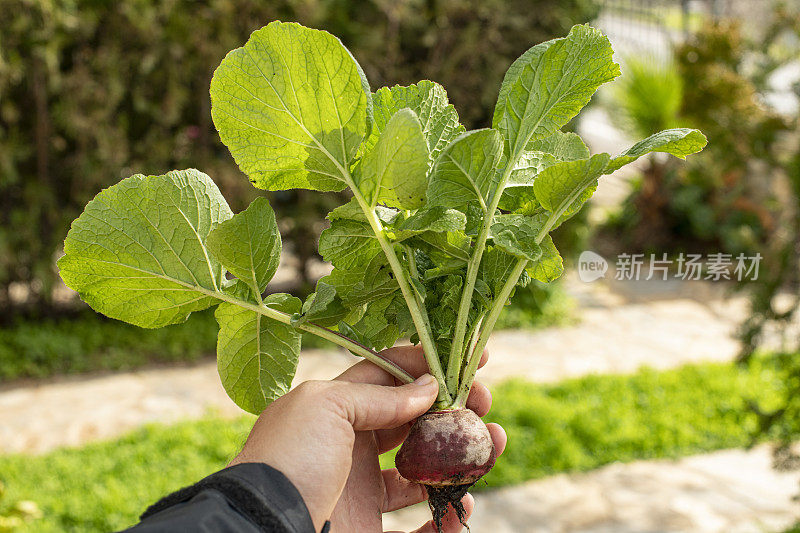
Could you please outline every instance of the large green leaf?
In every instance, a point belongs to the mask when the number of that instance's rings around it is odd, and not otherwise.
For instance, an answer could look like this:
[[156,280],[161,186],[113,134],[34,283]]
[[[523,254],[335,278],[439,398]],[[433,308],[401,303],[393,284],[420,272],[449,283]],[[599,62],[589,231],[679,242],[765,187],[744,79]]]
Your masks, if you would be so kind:
[[519,79],[524,69],[530,65],[540,63],[542,54],[553,44],[561,39],[553,39],[538,44],[530,48],[514,61],[506,72],[501,83],[493,115],[492,126],[497,128],[505,115],[505,109],[507,102],[508,95],[515,82]]
[[449,142],[465,130],[460,123],[456,110],[449,103],[445,89],[435,82],[424,80],[414,85],[386,87],[378,89],[373,96],[374,110],[374,120],[372,132],[364,144],[365,151],[369,151],[375,144],[392,116],[401,109],[409,108],[417,114],[422,125],[422,130],[427,142],[432,162]]
[[496,168],[502,154],[502,143],[499,133],[493,129],[481,129],[467,132],[459,136],[444,149],[434,165],[427,193],[429,205],[438,205],[464,210],[469,203],[478,203],[485,213],[498,186],[498,178]]
[[[275,321],[255,312],[223,301],[214,313],[220,327],[217,348],[218,371],[223,385],[230,398],[241,408],[257,415],[271,402],[289,390],[296,369],[301,343],[300,332],[291,326]],[[269,307],[288,314],[298,313],[301,308],[300,300],[287,294],[271,294],[263,302]]]
[[368,132],[368,117],[371,111],[371,96],[367,82],[357,62],[337,38],[323,31],[306,28],[297,24],[276,21],[254,32],[245,45],[230,52],[215,71],[211,84],[212,117],[223,142],[230,150],[236,162],[257,187],[272,190],[303,188],[322,190],[340,190],[345,187],[343,172],[347,170],[361,142]]
[[388,206],[406,210],[417,209],[424,204],[429,164],[428,146],[419,119],[412,110],[405,108],[399,111],[390,119],[375,145],[364,157],[356,175],[356,185],[367,201],[374,208],[379,202]]
[[88,203],[83,213],[73,223],[64,244],[65,256],[58,261],[61,276],[67,286],[77,291],[83,300],[95,310],[110,317],[143,327],[154,328],[185,321],[191,312],[207,308],[217,302],[207,292],[219,290],[223,277],[223,270],[219,262],[209,255],[204,241],[210,232],[233,214],[214,183],[207,175],[195,170],[183,170],[157,176],[134,175],[104,190]]
[[592,195],[596,189],[599,177],[604,174],[608,174],[650,152],[664,152],[683,158],[702,149],[706,143],[705,137],[697,130],[683,128],[666,130],[653,135],[636,144],[613,159],[606,153],[596,154],[588,158],[556,162],[545,168],[535,177],[532,187],[538,202],[545,210],[558,214],[558,220],[552,227],[556,226],[576,213]]
[[332,221],[331,227],[322,232],[319,242],[319,253],[327,261],[331,262],[335,267],[348,270],[366,266],[377,254],[381,253],[381,247],[373,230],[366,222],[344,219]]
[[584,25],[577,25],[572,28],[567,37],[540,44],[525,53],[509,70],[503,80],[493,120],[493,126],[502,132],[505,140],[507,153],[512,161],[523,151],[530,140],[544,138],[554,134],[583,108],[600,85],[613,79],[620,74],[619,66],[612,60],[613,51],[607,38],[597,29]]
[[657,152],[667,153],[683,159],[687,156],[702,150],[707,143],[707,139],[698,129],[676,128],[659,132],[635,144],[610,161],[605,173],[610,173],[648,153]]
[[229,272],[249,285],[255,293],[262,294],[277,270],[281,251],[281,241],[274,212],[265,198],[256,198],[248,208],[222,223],[209,234],[206,240],[206,244],[212,255],[222,263]]

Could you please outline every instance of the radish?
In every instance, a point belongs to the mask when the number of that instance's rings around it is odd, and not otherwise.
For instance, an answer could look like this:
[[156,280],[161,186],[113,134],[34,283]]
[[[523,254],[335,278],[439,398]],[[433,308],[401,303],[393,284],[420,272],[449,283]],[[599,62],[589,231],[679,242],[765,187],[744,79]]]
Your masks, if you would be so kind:
[[331,226],[320,235],[319,252],[334,267],[304,302],[288,294],[267,294],[267,285],[277,271],[282,246],[275,215],[266,199],[257,197],[245,211],[234,215],[212,178],[192,168],[156,176],[133,175],[100,192],[73,223],[58,263],[62,280],[99,313],[149,329],[184,322],[191,313],[214,306],[219,327],[217,351],[220,378],[227,393],[242,408],[255,414],[288,390],[295,372],[303,333],[318,335],[372,362],[405,384],[414,378],[378,352],[404,337],[422,345],[428,369],[438,382],[439,393],[431,412],[417,420],[397,459],[401,475],[426,485],[437,525],[449,504],[464,518],[459,498],[494,465],[495,453],[487,428],[465,405],[482,355],[499,315],[516,288],[534,280],[547,283],[560,277],[564,265],[549,233],[579,211],[597,187],[598,179],[650,152],[659,151],[682,157],[701,150],[707,141],[700,131],[682,128],[659,132],[613,157],[606,153],[592,154],[577,134],[561,131],[601,85],[620,75],[608,38],[589,25],[574,26],[567,36],[534,46],[513,63],[503,79],[490,128],[466,131],[441,85],[428,81],[371,91],[363,70],[339,40],[326,32],[276,21],[254,32],[245,45],[230,52],[216,70],[210,84],[212,120],[239,167],[256,187],[272,191],[301,188],[323,191],[350,190],[353,198],[327,215]]
[[404,478],[425,485],[429,496],[428,500],[436,526],[441,530],[441,521],[449,505],[453,507],[463,525],[465,514],[461,500],[471,486],[487,473],[493,467],[496,457],[495,447],[487,427],[475,413],[467,408],[441,411],[430,411],[416,420],[396,457],[396,467]]

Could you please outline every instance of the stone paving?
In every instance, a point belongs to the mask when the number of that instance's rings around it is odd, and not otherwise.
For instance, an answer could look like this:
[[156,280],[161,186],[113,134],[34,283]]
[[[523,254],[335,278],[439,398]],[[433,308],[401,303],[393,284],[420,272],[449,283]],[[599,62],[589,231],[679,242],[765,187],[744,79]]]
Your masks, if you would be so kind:
[[[750,451],[728,450],[676,460],[639,461],[626,464],[614,464],[583,474],[560,475],[494,491],[475,494],[476,506],[470,525],[472,532],[517,533],[758,533],[783,530],[800,517],[800,504],[791,498],[798,492],[798,474],[775,472],[770,466],[770,450],[766,447],[760,447]],[[429,511],[424,504],[392,513],[384,519],[385,529],[408,531],[429,519]]]

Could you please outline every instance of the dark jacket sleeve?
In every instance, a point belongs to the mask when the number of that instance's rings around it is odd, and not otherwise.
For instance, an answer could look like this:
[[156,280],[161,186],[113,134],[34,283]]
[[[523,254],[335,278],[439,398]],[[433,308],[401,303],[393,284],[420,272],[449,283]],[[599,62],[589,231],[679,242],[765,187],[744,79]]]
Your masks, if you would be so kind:
[[[253,533],[259,532],[292,533],[316,533],[308,510],[297,489],[280,471],[261,463],[247,463],[230,467],[211,475],[197,483],[167,496],[147,509],[141,517],[141,522],[128,530],[134,533],[193,532],[213,533],[224,532]],[[327,523],[323,532],[328,530]]]

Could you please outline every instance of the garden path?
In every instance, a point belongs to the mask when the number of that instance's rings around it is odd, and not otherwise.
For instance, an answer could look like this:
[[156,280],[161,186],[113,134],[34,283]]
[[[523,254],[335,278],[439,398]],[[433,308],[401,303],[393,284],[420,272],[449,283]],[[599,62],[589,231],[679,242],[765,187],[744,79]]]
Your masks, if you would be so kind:
[[[759,533],[784,530],[800,517],[800,504],[791,500],[798,491],[798,473],[777,472],[770,467],[770,448],[763,446],[750,451],[727,450],[675,460],[640,461],[624,464],[614,464],[583,474],[564,474],[475,495],[476,507],[470,526],[473,532],[514,533]],[[408,531],[429,519],[429,511],[424,504],[388,514],[384,521],[384,529]]]

